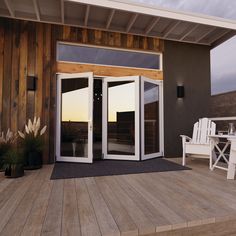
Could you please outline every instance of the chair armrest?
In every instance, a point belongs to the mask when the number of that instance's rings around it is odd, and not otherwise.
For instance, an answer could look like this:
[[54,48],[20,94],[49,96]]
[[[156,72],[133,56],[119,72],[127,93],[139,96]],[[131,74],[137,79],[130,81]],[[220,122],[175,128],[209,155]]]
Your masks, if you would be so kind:
[[181,137],[183,142],[190,141],[192,139],[188,136],[184,135],[180,135],[180,137]]

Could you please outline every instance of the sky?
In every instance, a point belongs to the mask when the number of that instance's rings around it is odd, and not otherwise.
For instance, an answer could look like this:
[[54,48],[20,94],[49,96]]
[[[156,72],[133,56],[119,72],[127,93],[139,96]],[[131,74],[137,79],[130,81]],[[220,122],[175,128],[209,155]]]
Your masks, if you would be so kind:
[[[82,88],[84,89],[79,89],[68,92],[62,94],[62,121],[81,122],[89,122],[89,112],[88,108],[89,108],[88,102],[89,98],[89,92],[88,88]],[[135,82],[112,87],[109,88],[108,97],[108,118],[109,122],[117,121],[117,112],[135,111]],[[120,96],[121,94],[125,94],[125,96]],[[87,102],[77,102],[79,101],[85,101]],[[129,101],[129,103],[126,102]]]
[[[85,88],[79,89],[68,92],[62,93],[62,121],[81,122],[88,122],[89,118],[88,102],[77,102],[80,101],[88,101],[89,97],[89,91],[87,87]],[[108,92],[108,122],[117,122],[117,112],[135,111],[135,83],[133,82],[129,83],[122,84],[117,86],[109,87]],[[156,84],[150,88],[150,82],[148,87],[145,91],[145,104],[154,102],[158,101],[159,93]],[[125,94],[125,96],[121,96],[121,94]]]
[[133,81],[132,83],[122,84],[118,86],[110,87],[108,91],[108,121],[111,122],[116,122],[117,120],[117,112],[135,111],[135,84]]
[[88,102],[77,102],[80,101],[88,101],[89,97],[89,92],[88,88],[82,88],[84,89],[80,89],[68,92],[62,94],[62,121],[67,121],[88,122],[89,118]]
[[[232,91],[236,91],[236,36],[228,41],[212,50],[211,53],[211,91],[212,95]],[[209,15],[219,17],[236,21],[236,0],[128,0],[130,1],[140,3],[149,4],[165,8],[173,9],[201,14]]]

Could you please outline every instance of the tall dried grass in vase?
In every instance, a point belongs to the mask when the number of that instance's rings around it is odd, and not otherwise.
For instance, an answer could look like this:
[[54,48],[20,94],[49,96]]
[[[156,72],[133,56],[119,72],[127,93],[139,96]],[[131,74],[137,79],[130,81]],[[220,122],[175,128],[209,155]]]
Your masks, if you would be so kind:
[[20,143],[23,150],[23,152],[25,156],[25,169],[37,169],[42,167],[42,153],[44,145],[44,141],[42,136],[45,134],[47,127],[48,126],[44,126],[41,130],[41,122],[39,117],[34,117],[35,118],[32,122],[30,118],[28,121],[28,124],[25,125],[25,129],[23,132],[19,131],[18,132],[19,136],[21,137],[21,141]]

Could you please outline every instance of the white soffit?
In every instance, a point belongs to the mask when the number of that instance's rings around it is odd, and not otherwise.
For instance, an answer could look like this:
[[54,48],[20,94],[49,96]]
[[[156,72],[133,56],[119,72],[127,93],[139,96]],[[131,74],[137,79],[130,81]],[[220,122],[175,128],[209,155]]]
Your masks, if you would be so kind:
[[129,33],[146,36],[162,38],[162,39],[199,44],[208,45],[214,47],[224,42],[236,34],[236,21],[209,16],[183,12],[164,9],[142,4],[131,3],[127,1],[107,0],[0,0],[0,16],[4,17],[59,24],[95,29],[99,29],[116,32]]

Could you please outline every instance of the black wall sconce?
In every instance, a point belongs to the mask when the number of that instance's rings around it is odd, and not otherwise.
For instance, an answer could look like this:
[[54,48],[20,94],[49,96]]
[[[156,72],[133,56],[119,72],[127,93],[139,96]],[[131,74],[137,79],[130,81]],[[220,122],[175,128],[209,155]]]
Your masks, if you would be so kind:
[[177,86],[177,98],[184,98],[185,93],[184,88],[184,87],[182,84],[181,86]]
[[37,77],[33,76],[27,76],[27,90],[30,91],[36,91],[37,85]]

